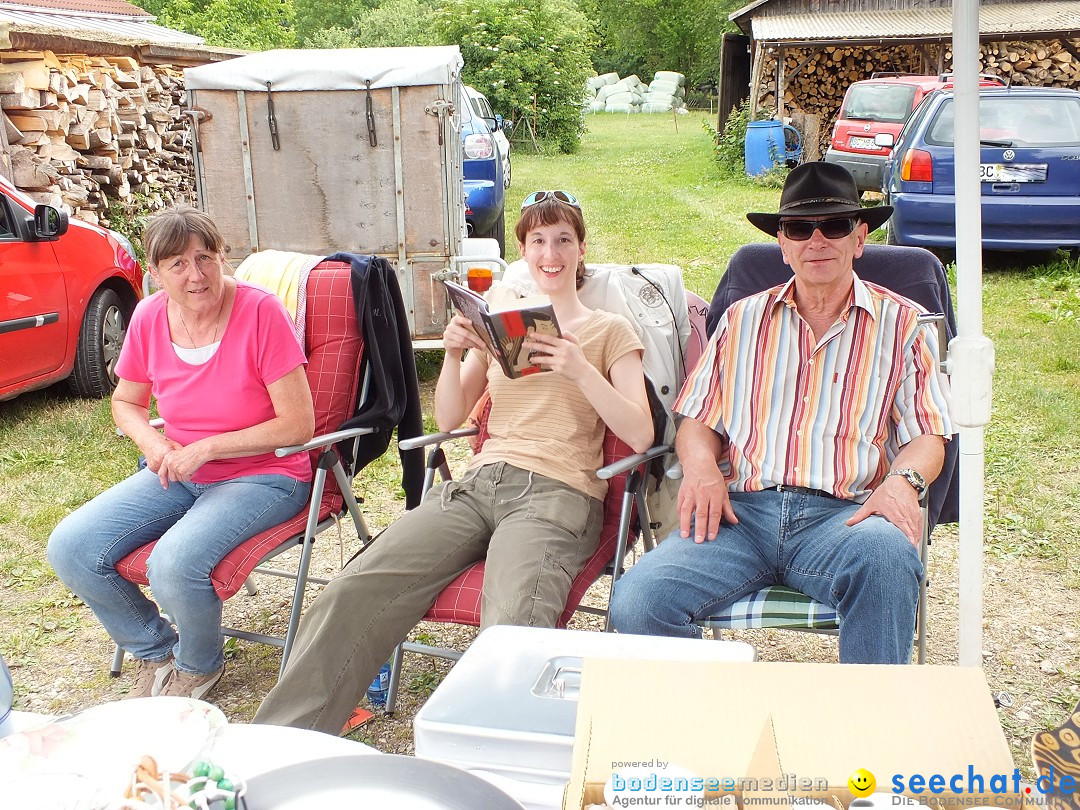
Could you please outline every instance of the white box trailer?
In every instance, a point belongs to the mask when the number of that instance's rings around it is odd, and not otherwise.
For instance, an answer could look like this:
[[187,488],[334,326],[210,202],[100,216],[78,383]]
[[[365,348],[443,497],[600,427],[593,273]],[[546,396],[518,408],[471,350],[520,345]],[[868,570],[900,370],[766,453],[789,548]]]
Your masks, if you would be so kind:
[[441,337],[448,311],[440,278],[457,271],[454,258],[461,254],[465,230],[462,145],[455,102],[460,96],[462,58],[457,46],[268,51],[184,70],[189,112],[192,117],[198,206],[213,218],[226,238],[229,262],[235,267],[252,252],[271,249],[326,255],[341,251],[383,256],[394,264],[417,342]]

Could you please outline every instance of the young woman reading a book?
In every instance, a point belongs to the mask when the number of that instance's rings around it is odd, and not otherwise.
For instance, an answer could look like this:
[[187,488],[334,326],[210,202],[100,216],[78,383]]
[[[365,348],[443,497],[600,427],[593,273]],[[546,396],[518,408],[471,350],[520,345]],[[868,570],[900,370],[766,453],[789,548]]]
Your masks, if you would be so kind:
[[550,297],[562,336],[534,333],[526,343],[535,363],[550,372],[508,379],[466,317],[455,316],[444,331],[445,361],[435,392],[436,419],[441,430],[459,428],[486,389],[492,398],[487,427],[490,435],[462,478],[432,489],[422,504],[398,520],[346,566],[305,613],[286,672],[261,706],[253,721],[338,732],[393,649],[422,617],[442,589],[471,564],[486,558],[482,625],[507,624],[553,627],[564,608],[571,584],[598,543],[606,484],[594,475],[601,463],[605,427],[639,452],[651,445],[653,432],[641,363],[642,346],[629,322],[620,316],[586,308],[577,297],[586,245],[584,220],[577,199],[563,191],[541,191],[527,196],[515,234],[539,292]]

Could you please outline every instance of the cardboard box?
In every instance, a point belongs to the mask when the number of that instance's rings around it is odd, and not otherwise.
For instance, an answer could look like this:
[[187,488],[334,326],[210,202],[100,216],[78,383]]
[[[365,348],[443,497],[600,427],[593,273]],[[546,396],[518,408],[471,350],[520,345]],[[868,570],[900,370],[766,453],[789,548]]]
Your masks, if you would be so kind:
[[[583,669],[571,777],[564,799],[564,810],[576,810],[603,802],[603,788],[614,770],[630,763],[678,765],[703,779],[707,803],[732,793],[745,810],[791,808],[790,799],[816,799],[846,809],[854,797],[848,782],[854,772],[862,768],[875,775],[878,792],[899,792],[943,810],[979,804],[1019,807],[1019,772],[1015,769],[990,693],[980,669],[937,666],[895,666],[777,663],[682,662],[633,662],[586,658]],[[673,806],[657,784],[656,802],[624,802],[618,806]],[[981,775],[984,793],[971,792]]]

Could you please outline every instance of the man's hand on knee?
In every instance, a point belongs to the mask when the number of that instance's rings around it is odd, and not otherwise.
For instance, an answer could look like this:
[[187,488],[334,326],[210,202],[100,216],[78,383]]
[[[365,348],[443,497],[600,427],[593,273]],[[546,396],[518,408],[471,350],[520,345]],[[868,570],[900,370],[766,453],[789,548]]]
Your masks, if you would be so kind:
[[883,481],[854,515],[845,522],[847,526],[852,526],[873,515],[880,515],[901,530],[916,549],[921,542],[922,528],[922,515],[917,495],[910,485],[901,478],[894,476]]
[[712,469],[684,469],[684,475],[678,498],[678,508],[680,524],[680,537],[690,537],[691,524],[694,528],[694,539],[697,544],[716,538],[721,522],[738,523],[730,501],[726,479],[714,464]]

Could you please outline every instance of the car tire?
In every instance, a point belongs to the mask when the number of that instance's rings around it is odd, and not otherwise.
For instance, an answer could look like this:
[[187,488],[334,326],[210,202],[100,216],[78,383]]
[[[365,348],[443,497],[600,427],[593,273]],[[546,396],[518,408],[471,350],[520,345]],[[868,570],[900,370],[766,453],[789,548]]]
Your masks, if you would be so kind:
[[887,245],[899,246],[900,244],[895,233],[895,229],[891,223],[886,223],[885,228],[886,231],[885,236],[886,237],[885,241]]
[[116,292],[107,288],[101,288],[94,293],[85,312],[79,335],[74,366],[68,381],[70,390],[77,395],[88,398],[102,398],[109,395],[116,386],[115,367],[126,332],[131,313]]
[[501,258],[505,258],[505,211],[502,211],[493,225],[488,231],[476,234],[480,238],[492,238],[497,240],[499,247],[499,254]]

